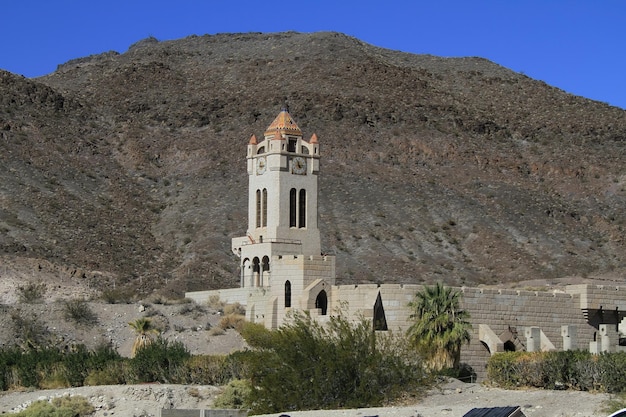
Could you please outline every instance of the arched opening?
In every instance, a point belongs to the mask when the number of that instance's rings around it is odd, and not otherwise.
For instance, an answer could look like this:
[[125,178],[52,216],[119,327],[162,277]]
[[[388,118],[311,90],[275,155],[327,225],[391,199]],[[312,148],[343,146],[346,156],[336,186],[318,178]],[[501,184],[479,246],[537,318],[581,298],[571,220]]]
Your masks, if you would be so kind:
[[262,192],[262,207],[261,212],[262,210],[261,219],[261,223],[262,227],[267,227],[267,189],[264,188]]
[[285,283],[284,298],[285,308],[287,308],[291,307],[291,284],[289,280],[288,279]]
[[504,342],[504,351],[512,352],[516,351],[516,347],[514,343],[510,340]]
[[268,256],[264,256],[262,259],[261,264],[261,286],[265,286],[269,285],[270,269],[270,261]]
[[292,227],[297,227],[296,222],[297,218],[296,213],[297,207],[296,203],[297,195],[296,190],[297,189],[293,188],[290,191],[290,201],[289,226]]
[[306,191],[305,189],[301,189],[299,193],[299,228],[305,228],[306,226]]
[[251,262],[249,258],[244,258],[241,265],[241,269],[240,274],[241,272],[240,281],[240,285],[242,288],[246,287],[246,277],[250,272],[250,268]]
[[380,293],[379,291],[376,301],[374,305],[373,318],[373,324],[374,330],[382,331],[386,331],[388,330],[385,313]]
[[321,310],[321,315],[326,315],[327,313],[327,308],[328,304],[327,295],[325,290],[321,290],[317,297],[316,298],[315,304],[315,308]]
[[482,345],[489,354],[490,356],[491,354],[491,352],[489,347],[485,342],[481,340],[482,341],[480,341]]
[[261,227],[261,207],[262,201],[261,192],[260,190],[256,190],[256,226],[257,228]]
[[258,257],[254,257],[252,263],[252,273],[251,286],[255,287],[259,287],[260,273],[260,261]]

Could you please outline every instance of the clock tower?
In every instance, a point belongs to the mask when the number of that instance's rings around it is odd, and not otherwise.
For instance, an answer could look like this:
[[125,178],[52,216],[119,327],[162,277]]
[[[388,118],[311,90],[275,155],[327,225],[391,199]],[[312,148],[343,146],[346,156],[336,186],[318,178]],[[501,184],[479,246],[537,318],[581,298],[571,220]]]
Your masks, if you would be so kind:
[[318,177],[320,165],[320,158],[318,138],[314,133],[309,140],[304,140],[302,132],[287,110],[283,109],[266,130],[262,140],[258,140],[254,134],[250,139],[247,148],[247,171],[249,180],[248,201],[248,224],[246,236],[232,239],[232,251],[240,257],[241,287],[268,287],[272,285],[270,278],[276,275],[272,264],[288,256],[321,256],[320,233],[318,227]]

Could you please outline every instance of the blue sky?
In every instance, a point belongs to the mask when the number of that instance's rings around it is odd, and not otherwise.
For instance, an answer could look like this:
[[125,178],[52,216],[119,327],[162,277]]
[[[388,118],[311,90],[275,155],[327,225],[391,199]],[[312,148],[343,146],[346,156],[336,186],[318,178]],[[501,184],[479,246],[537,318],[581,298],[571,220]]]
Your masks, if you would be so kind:
[[0,68],[29,77],[40,76],[54,71],[56,66],[71,59],[113,50],[124,53],[132,43],[151,35],[162,41],[193,35],[238,32],[277,32],[290,30],[302,32],[335,31],[350,35],[377,46],[414,53],[447,57],[480,56],[574,94],[605,102],[626,109],[626,0],[581,1],[575,0],[489,0],[459,0],[345,1],[339,0],[295,1],[150,0],[2,0],[2,22],[0,26]]

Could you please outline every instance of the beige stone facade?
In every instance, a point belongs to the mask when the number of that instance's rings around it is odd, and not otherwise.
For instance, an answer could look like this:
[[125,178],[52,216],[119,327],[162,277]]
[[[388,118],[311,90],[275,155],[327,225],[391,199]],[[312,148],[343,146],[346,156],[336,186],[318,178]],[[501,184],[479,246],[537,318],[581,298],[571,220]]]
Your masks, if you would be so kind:
[[[322,322],[339,309],[353,318],[363,317],[371,319],[375,330],[404,333],[411,324],[409,303],[422,287],[417,285],[335,285],[335,257],[320,254],[320,235],[317,223],[317,180],[320,168],[320,151],[317,136],[304,140],[300,129],[287,111],[283,110],[266,130],[262,142],[251,136],[247,153],[247,169],[249,177],[248,226],[246,236],[232,239],[232,251],[240,260],[240,288],[186,293],[187,297],[201,303],[216,295],[228,303],[238,302],[246,307],[246,319],[273,329],[282,325],[288,313],[294,310],[307,311]],[[494,353],[509,350],[535,351],[580,349],[595,352],[619,350],[620,325],[626,313],[626,287],[574,285],[561,292],[504,290],[476,288],[457,288],[462,294],[462,307],[470,313],[473,328],[471,342],[461,350],[461,361],[471,366],[479,379],[484,377],[487,359]]]

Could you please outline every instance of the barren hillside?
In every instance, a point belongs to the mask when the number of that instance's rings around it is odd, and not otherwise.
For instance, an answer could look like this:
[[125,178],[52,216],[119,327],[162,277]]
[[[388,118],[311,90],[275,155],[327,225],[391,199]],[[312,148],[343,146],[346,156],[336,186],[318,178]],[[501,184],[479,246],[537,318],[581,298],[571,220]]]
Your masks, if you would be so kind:
[[441,58],[383,50],[338,33],[208,34],[163,43],[151,38],[138,42],[123,53],[112,52],[69,61],[48,76],[33,80],[0,71],[0,275],[65,280],[94,288],[121,286],[179,294],[185,291],[238,285],[237,261],[230,252],[230,239],[246,231],[247,178],[245,171],[246,143],[251,134],[260,135],[285,104],[307,137],[316,132],[321,142],[320,223],[324,250],[338,255],[338,282],[444,282],[471,285],[578,276],[621,276],[626,269],[626,111],[572,95],[480,58]]

